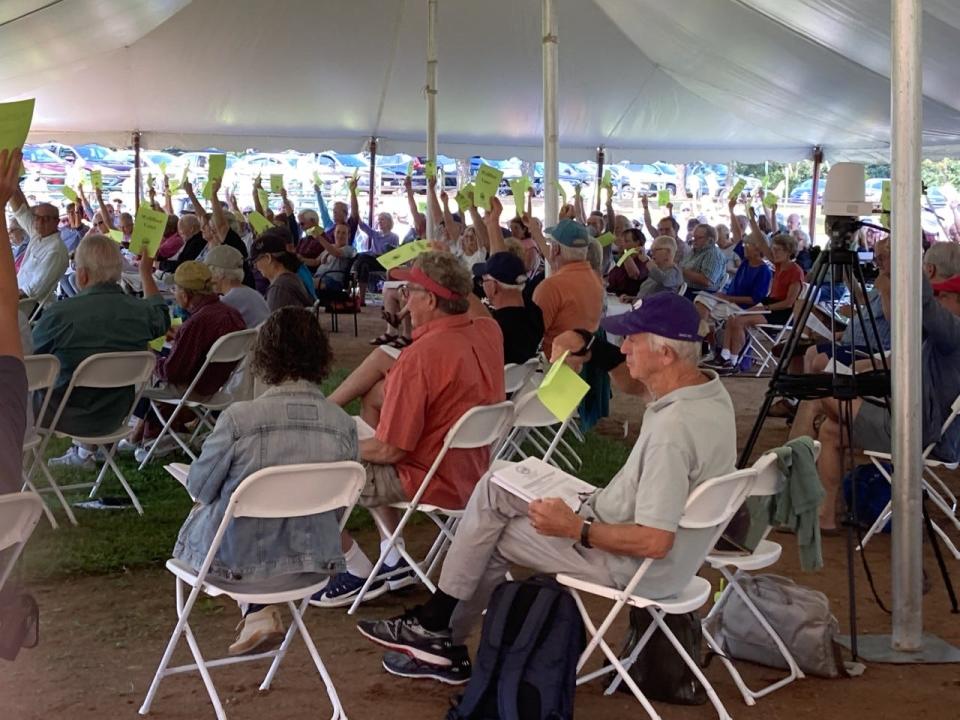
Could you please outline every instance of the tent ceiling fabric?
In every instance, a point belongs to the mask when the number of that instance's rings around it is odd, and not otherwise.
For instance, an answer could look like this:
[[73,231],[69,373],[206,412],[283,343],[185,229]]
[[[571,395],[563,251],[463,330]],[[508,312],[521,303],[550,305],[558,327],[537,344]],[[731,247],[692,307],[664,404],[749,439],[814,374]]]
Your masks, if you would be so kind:
[[[380,136],[380,152],[422,152],[425,144],[425,0],[63,0],[13,0],[0,6],[0,100],[38,97],[31,140],[98,141],[127,146],[132,129],[141,129],[147,147],[359,151],[371,134]],[[792,160],[809,156],[812,145],[823,145],[828,159],[889,159],[889,6],[872,0],[605,0],[557,0],[560,29],[559,62],[560,159],[584,160],[602,143],[612,160]],[[456,157],[479,154],[542,159],[540,3],[535,0],[439,0],[439,152]],[[960,153],[960,94],[955,71],[960,65],[960,8],[954,0],[924,1],[924,149],[929,157]]]

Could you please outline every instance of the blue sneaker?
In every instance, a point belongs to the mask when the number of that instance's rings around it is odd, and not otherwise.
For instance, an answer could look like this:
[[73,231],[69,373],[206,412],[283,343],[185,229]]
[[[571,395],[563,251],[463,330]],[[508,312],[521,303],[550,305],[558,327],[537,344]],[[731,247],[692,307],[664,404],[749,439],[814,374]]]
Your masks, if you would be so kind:
[[392,592],[417,583],[418,579],[414,572],[410,567],[405,558],[401,557],[395,565],[388,565],[385,563],[382,565],[377,577],[386,582],[388,590]]
[[[314,594],[310,601],[310,605],[324,608],[348,606],[352,603],[364,585],[366,578],[362,578],[347,572],[342,572],[331,577],[326,586],[320,591]],[[364,596],[364,600],[369,600],[380,596],[388,591],[387,584],[381,579],[377,579],[371,585]]]

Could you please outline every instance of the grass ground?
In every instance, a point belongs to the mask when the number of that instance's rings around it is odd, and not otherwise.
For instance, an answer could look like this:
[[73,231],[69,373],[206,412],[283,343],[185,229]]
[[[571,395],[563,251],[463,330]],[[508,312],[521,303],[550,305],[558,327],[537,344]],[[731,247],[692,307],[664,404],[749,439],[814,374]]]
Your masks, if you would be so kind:
[[[131,456],[120,457],[118,463],[144,507],[145,517],[141,518],[133,509],[105,510],[75,509],[79,525],[66,531],[54,531],[43,518],[25,551],[19,570],[23,581],[31,583],[75,576],[115,573],[160,566],[170,555],[179,529],[191,506],[191,502],[181,485],[163,470],[163,464],[188,458],[182,456],[151,463],[141,472]],[[583,460],[582,478],[597,485],[604,485],[624,462],[630,448],[626,444],[595,433],[588,433],[584,445],[576,447]],[[52,469],[59,484],[89,482],[94,479],[92,472],[72,469]],[[347,526],[354,530],[373,526],[369,515],[358,508]],[[119,484],[111,475],[101,489],[100,496],[125,496]],[[64,454],[70,441],[64,439],[51,442],[46,454],[48,458]],[[325,391],[337,386],[348,372],[337,368],[324,385]],[[66,495],[71,502],[85,499],[86,491],[78,490]],[[62,511],[55,505],[51,505],[60,522],[68,523]],[[357,413],[358,407],[348,407],[348,412]],[[47,502],[56,500],[47,494]]]

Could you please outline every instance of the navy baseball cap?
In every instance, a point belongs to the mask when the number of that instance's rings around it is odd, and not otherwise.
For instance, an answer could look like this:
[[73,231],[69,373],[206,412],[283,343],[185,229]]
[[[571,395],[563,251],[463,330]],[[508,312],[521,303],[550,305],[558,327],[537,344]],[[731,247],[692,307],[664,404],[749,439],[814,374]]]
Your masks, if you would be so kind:
[[611,333],[622,337],[642,333],[649,333],[670,339],[685,341],[701,341],[702,337],[699,332],[701,320],[693,302],[683,296],[670,292],[659,292],[634,303],[634,309],[626,313],[606,318],[601,321],[602,328]]
[[487,275],[502,283],[509,285],[520,285],[526,281],[526,271],[522,260],[511,252],[503,251],[492,254],[485,263],[476,263],[472,268],[475,276],[480,277]]
[[588,227],[574,220],[567,219],[559,222],[555,225],[546,229],[544,232],[549,238],[560,244],[568,247],[579,248],[587,247],[590,244],[591,238]]

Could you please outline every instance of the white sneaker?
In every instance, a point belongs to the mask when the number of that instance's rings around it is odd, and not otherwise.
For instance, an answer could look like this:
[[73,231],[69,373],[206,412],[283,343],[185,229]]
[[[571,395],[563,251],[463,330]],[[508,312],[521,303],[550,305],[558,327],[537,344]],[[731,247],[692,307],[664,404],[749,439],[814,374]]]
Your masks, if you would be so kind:
[[276,606],[271,605],[249,614],[237,626],[240,631],[236,641],[228,647],[228,654],[232,656],[248,654],[255,650],[263,652],[279,645],[284,637],[284,628],[279,610]]
[[133,454],[139,448],[138,444],[133,442],[126,438],[122,438],[118,443],[116,449],[116,454]]
[[48,467],[68,467],[87,470],[96,470],[96,465],[93,454],[83,458],[79,455],[79,448],[75,445],[71,445],[68,451],[60,457],[50,458],[47,462]]
[[[179,446],[173,438],[165,437],[159,443],[151,456],[151,459],[161,458],[178,450]],[[145,446],[139,447],[135,450],[134,455],[136,461],[142,463],[146,457],[151,447],[157,443],[155,441]]]

